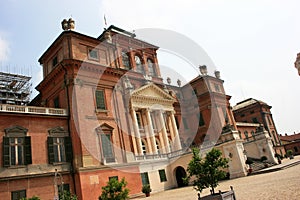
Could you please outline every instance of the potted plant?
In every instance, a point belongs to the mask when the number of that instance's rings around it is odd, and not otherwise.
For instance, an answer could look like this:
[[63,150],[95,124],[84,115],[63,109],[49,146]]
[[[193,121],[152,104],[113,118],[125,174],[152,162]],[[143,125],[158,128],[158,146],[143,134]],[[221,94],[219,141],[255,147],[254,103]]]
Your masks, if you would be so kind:
[[246,162],[245,163],[249,165],[249,172],[248,170],[249,174],[252,173],[253,170],[252,169],[251,164],[253,164],[253,160],[251,158],[247,158]]
[[267,159],[267,157],[266,156],[262,156],[260,160],[260,161],[264,163],[264,167],[267,168],[268,167],[268,163],[266,163]]
[[146,196],[147,197],[151,196],[150,195],[150,193],[152,190],[149,184],[145,184],[147,185],[143,185],[142,190],[142,191]]
[[294,158],[293,153],[293,151],[292,150],[288,150],[286,153],[287,157],[290,157],[288,158],[293,159]]

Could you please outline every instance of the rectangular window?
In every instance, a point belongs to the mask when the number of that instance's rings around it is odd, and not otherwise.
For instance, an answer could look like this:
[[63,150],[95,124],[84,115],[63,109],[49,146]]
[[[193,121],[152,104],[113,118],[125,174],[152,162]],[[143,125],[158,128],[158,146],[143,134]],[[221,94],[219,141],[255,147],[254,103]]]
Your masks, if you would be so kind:
[[271,117],[269,116],[267,117],[270,125],[274,125],[272,123]]
[[109,180],[114,179],[118,180],[118,176],[113,176],[109,177]]
[[56,138],[52,138],[53,140],[54,157],[54,162],[66,162],[65,150],[64,145],[64,138],[58,137]]
[[31,142],[30,137],[3,137],[3,166],[7,167],[10,166],[15,166],[31,164],[32,163],[31,154]]
[[56,55],[52,60],[52,68],[56,66],[58,62],[58,59]]
[[95,94],[96,100],[96,108],[102,110],[106,110],[105,99],[104,91],[102,90],[96,90]]
[[165,125],[166,130],[169,132],[170,128],[169,130],[169,122],[168,124],[169,119],[169,115],[167,113],[163,113],[163,117]]
[[193,89],[193,91],[192,96],[196,95],[197,96],[198,95],[197,90],[198,89]]
[[115,158],[114,155],[112,142],[111,138],[111,134],[100,134],[102,147],[103,156],[104,156],[106,162],[108,163],[115,162]]
[[53,100],[54,104],[55,109],[56,108],[60,108],[59,101],[59,97],[57,97]]
[[11,154],[10,161],[10,165],[24,165],[24,138],[9,138],[10,140],[10,156]]
[[179,126],[178,116],[175,116],[176,127],[178,128]]
[[142,116],[140,112],[136,112],[136,117],[139,129],[142,130],[144,130],[142,118]]
[[162,182],[166,182],[167,181],[166,174],[164,169],[160,170],[159,171],[160,181]]
[[95,60],[99,60],[99,57],[98,50],[94,49],[89,49],[88,51],[88,55],[89,59]]
[[143,186],[146,185],[150,184],[148,174],[148,172],[143,172],[145,173],[141,173],[142,182]]
[[12,191],[11,194],[11,199],[14,200],[19,200],[23,198],[26,198],[26,190],[20,190],[18,191]]
[[184,129],[189,129],[188,124],[186,118],[182,118],[183,123],[184,127]]
[[217,92],[220,92],[220,88],[218,84],[214,84],[215,88],[216,93]]
[[70,188],[69,184],[60,184],[62,185],[57,185],[58,189],[59,196],[61,196],[62,195],[64,191],[70,192]]
[[151,112],[150,115],[153,129],[155,132],[157,130],[157,126],[155,118],[155,114]]
[[50,164],[56,163],[67,162],[71,162],[72,160],[72,153],[71,138],[69,137],[48,137],[47,141],[48,147],[48,159]]
[[255,118],[252,118],[252,122],[255,123],[259,123],[257,119],[258,118],[253,117]]
[[202,112],[200,112],[199,116],[198,114],[199,120],[199,125],[200,127],[205,125],[205,122],[203,118]]

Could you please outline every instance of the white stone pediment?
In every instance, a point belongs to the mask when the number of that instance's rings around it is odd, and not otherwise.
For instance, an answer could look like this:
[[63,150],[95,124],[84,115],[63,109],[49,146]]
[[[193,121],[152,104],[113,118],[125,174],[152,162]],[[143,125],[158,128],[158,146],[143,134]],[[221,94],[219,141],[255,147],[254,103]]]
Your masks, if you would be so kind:
[[175,98],[174,98],[166,92],[154,84],[152,83],[149,84],[144,86],[132,92],[131,97],[132,99],[137,98],[154,99],[166,101],[170,101],[174,102],[176,101]]

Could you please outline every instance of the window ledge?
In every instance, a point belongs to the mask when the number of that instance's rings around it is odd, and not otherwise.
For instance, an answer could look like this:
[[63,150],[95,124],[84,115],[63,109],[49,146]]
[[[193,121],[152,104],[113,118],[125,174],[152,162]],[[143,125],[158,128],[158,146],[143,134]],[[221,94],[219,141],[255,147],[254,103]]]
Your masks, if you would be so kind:
[[6,167],[9,169],[25,168],[28,167],[26,166],[28,165],[13,165],[11,166]]
[[69,162],[55,162],[51,164],[55,166],[67,164]]
[[96,111],[94,112],[99,113],[108,113],[110,111],[108,110],[100,109],[96,109]]

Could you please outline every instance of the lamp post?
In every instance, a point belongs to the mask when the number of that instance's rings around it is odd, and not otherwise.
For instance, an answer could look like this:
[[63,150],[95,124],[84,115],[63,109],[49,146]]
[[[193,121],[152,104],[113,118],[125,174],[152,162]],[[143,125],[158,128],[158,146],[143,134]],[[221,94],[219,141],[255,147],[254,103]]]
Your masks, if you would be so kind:
[[[63,191],[63,184],[64,184],[62,175],[60,175],[62,174],[58,172],[56,168],[55,170],[54,179],[54,200],[59,200],[59,195],[58,184],[60,181],[60,191],[64,192]],[[62,197],[63,199],[64,200],[64,194]]]

